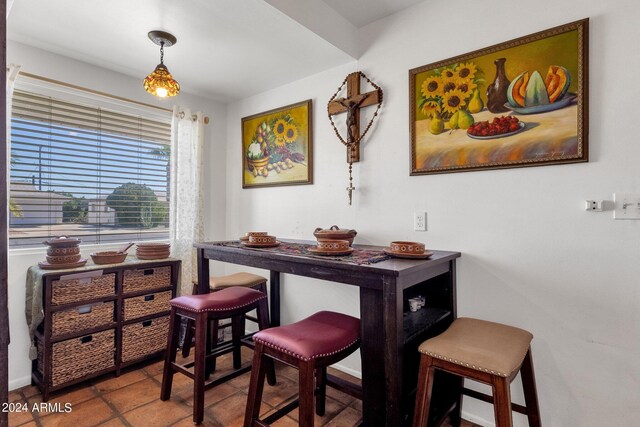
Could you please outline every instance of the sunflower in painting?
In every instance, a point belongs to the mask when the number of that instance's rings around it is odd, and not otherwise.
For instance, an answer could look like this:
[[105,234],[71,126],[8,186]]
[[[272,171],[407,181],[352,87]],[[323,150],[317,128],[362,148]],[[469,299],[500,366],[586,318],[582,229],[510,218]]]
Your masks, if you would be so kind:
[[424,81],[421,88],[422,95],[426,98],[432,97],[437,95],[442,92],[442,82],[440,78],[436,76],[431,76]]
[[477,68],[475,64],[471,62],[466,63],[459,64],[455,69],[455,76],[460,79],[464,79],[473,80],[477,72]]
[[287,124],[287,122],[283,119],[279,119],[274,123],[273,128],[273,133],[276,139],[284,139],[285,132]]
[[421,117],[433,119],[437,117],[447,122],[458,110],[466,110],[474,91],[479,90],[479,86],[485,83],[483,72],[471,61],[452,64],[446,67],[434,69],[427,74],[421,84],[417,102],[417,114]]
[[288,144],[294,143],[297,140],[298,136],[298,130],[296,126],[292,124],[288,124],[285,129],[284,136],[284,141]]
[[445,112],[452,114],[459,110],[463,109],[466,104],[465,95],[459,90],[455,89],[445,93],[443,97],[442,103],[442,107]]

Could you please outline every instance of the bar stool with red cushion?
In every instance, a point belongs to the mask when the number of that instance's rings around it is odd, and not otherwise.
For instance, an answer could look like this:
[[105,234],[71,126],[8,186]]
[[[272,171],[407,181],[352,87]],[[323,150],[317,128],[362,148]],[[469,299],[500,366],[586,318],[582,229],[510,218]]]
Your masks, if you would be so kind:
[[[533,335],[525,330],[493,322],[469,318],[457,318],[445,332],[422,343],[419,348],[421,359],[413,427],[423,427],[427,425],[434,375],[436,369],[481,382],[492,386],[493,397],[473,390],[463,389],[463,394],[494,404],[494,410],[497,427],[512,427],[512,409],[527,415],[530,427],[537,427],[541,425],[530,345]],[[511,403],[510,384],[519,372],[521,373],[524,391],[526,407]]]
[[[232,287],[246,287],[258,290],[267,295],[267,279],[262,276],[245,272],[240,272],[223,276],[210,277],[209,288],[210,292],[215,292]],[[194,330],[192,321],[187,321],[187,325],[182,350],[183,357],[188,357],[190,353],[190,349],[193,344]],[[211,341],[215,344],[217,341],[219,326],[219,319],[212,320],[212,324],[209,330],[211,337]],[[244,331],[245,319],[258,323],[258,319],[252,316],[245,314],[242,321],[242,328]],[[240,353],[234,353],[234,368],[239,368],[240,364]],[[215,358],[209,364],[211,370],[215,371]],[[192,294],[197,294],[197,282],[194,282]]]
[[[315,414],[324,415],[326,394],[326,368],[353,353],[360,346],[360,319],[334,312],[322,311],[295,323],[260,331],[254,335],[255,349],[244,423],[245,427],[268,425],[299,405],[299,425],[305,427],[314,426],[314,394],[316,395],[315,404]],[[299,372],[299,400],[287,405],[263,420],[259,419],[266,368],[271,360],[277,360],[297,368]]]
[[[194,380],[194,406],[193,421],[201,424],[204,414],[204,391],[250,370],[252,366],[237,367],[230,373],[205,384],[207,373],[207,362],[221,354],[230,350],[226,348],[216,348],[211,342],[211,335],[208,330],[211,321],[228,318],[232,319],[232,338],[231,347],[239,352],[240,346],[244,345],[253,348],[253,342],[243,339],[243,317],[247,312],[256,309],[259,328],[261,330],[268,328],[268,311],[267,296],[258,290],[242,287],[233,287],[213,293],[200,295],[182,296],[171,300],[170,322],[161,393],[161,400],[165,401],[170,398],[174,372],[180,372]],[[193,362],[182,365],[176,363],[181,316],[189,319],[195,323],[195,357]],[[275,383],[275,375],[272,364],[267,366],[270,385]]]

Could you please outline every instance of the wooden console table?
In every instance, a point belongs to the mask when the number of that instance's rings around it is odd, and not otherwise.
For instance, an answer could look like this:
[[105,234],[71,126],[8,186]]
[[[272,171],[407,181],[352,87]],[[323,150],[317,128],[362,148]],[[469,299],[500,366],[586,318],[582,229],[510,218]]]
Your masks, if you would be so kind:
[[[358,265],[341,261],[228,246],[221,242],[196,243],[198,255],[198,293],[209,293],[209,259],[270,270],[271,325],[280,325],[280,273],[310,277],[359,287],[360,300],[363,413],[363,425],[396,427],[408,424],[413,412],[419,360],[417,348],[422,341],[443,332],[456,316],[456,259],[462,255],[458,252],[438,251],[428,260],[391,259],[369,265]],[[440,401],[433,404],[430,425],[434,425],[453,411],[459,415],[461,382],[453,376],[441,375],[435,383]],[[413,313],[408,313],[406,299],[418,295],[425,295],[427,307]],[[382,250],[382,247],[354,245],[357,249]],[[286,241],[311,244],[316,242]]]

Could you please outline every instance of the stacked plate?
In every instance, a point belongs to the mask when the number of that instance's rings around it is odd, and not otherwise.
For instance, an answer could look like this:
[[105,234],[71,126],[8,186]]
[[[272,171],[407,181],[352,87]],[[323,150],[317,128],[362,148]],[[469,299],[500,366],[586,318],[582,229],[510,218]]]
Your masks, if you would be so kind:
[[137,243],[136,253],[137,259],[148,260],[161,259],[168,258],[170,254],[170,243]]

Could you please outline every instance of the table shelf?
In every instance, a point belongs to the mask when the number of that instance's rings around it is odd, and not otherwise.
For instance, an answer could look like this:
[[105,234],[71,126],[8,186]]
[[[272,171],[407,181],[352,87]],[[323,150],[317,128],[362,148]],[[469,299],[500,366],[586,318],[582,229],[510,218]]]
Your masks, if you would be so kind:
[[440,322],[444,321],[452,314],[451,310],[431,307],[425,307],[415,312],[406,312],[403,316],[403,322],[404,340],[405,344],[415,339],[421,335],[426,331],[434,327]]

